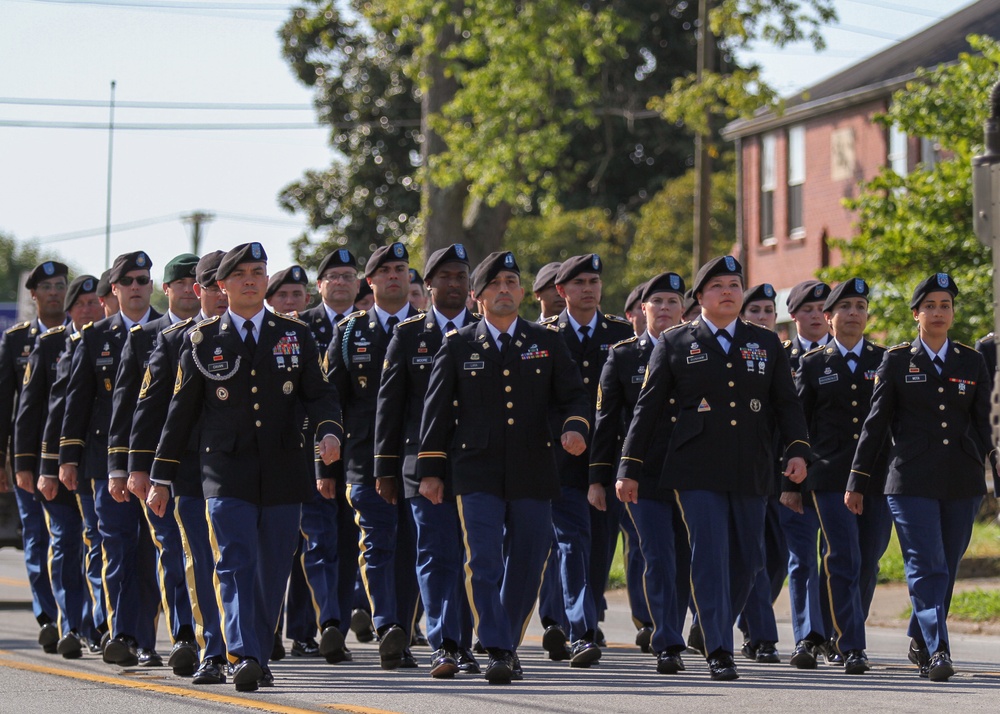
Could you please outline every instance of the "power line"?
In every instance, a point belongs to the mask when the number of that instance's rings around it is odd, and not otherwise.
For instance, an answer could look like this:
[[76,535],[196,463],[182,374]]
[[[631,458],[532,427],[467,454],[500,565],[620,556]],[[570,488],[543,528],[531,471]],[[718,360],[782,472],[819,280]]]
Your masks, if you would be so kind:
[[[214,123],[210,124],[188,123],[115,123],[115,130],[134,131],[216,131],[220,130],[237,131],[247,130],[251,131],[266,130],[280,131],[321,129],[330,126],[334,128],[352,128],[365,125],[377,126],[378,122],[364,122],[360,123],[342,123],[321,125],[316,123],[256,123],[232,124]],[[36,128],[47,129],[91,129],[107,130],[107,123],[88,122],[18,120],[0,120],[0,127]],[[419,121],[405,123],[393,122],[395,126],[408,125],[419,126]]]
[[870,29],[855,25],[838,22],[830,25],[828,29],[837,29],[848,32],[888,40],[892,42],[900,42],[902,38],[898,35],[888,33]]
[[160,9],[200,10],[265,11],[286,11],[290,9],[290,5],[286,4],[266,3],[235,3],[174,0],[124,0],[120,1],[110,0],[34,0],[34,2],[47,4],[86,5],[125,8]]
[[[237,110],[298,111],[315,110],[315,105],[303,103],[232,103],[186,102],[138,101],[121,101],[116,103],[117,108],[144,109],[210,110]],[[58,98],[34,98],[0,97],[0,104],[27,106],[57,106],[107,108],[108,104],[107,100],[93,100]]]
[[[224,220],[282,227],[302,228],[304,224],[300,221],[288,220],[266,216],[223,212],[214,212],[214,216]],[[159,224],[182,220],[190,212],[178,212],[114,225],[110,227],[112,233],[119,233]],[[106,226],[50,235],[35,239],[37,243],[46,244],[61,242],[100,235],[105,232]]]
[[943,14],[930,10],[924,10],[919,8],[915,8],[899,4],[880,0],[846,0],[849,2],[866,6],[874,7],[896,11],[909,14],[938,19]]

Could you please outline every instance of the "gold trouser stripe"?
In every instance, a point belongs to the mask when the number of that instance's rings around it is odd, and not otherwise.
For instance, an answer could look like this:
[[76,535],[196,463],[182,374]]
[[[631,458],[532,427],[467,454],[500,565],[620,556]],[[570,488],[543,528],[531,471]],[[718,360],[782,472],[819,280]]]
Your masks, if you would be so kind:
[[534,603],[538,603],[545,574],[545,571],[548,566],[549,558],[551,554],[552,548],[551,545],[543,564],[543,568],[538,581],[538,589],[532,605],[528,612],[526,617],[522,625],[519,638],[515,645],[515,649],[520,646],[523,642],[526,632],[534,613],[535,607]]
[[[53,581],[53,575],[52,568],[54,557],[54,549],[50,515],[48,510],[43,505],[41,509],[49,537],[49,545],[47,549],[46,568],[50,584],[50,588]],[[63,632],[63,620],[64,614],[58,598],[55,598],[55,592],[53,587],[53,598],[56,604],[57,614],[56,625],[61,638]]]
[[[82,539],[84,547],[84,581],[90,595],[92,607],[96,612],[98,598],[98,594],[94,592],[93,584],[90,578],[91,552],[92,542],[87,536],[87,528],[86,519],[83,517],[84,511],[82,499],[78,493],[75,497],[82,519]],[[94,623],[95,627],[102,623]]]
[[239,659],[229,654],[229,649],[225,621],[225,610],[223,606],[223,601],[221,593],[221,586],[216,566],[220,559],[220,553],[217,539],[209,512],[208,500],[206,498],[205,505],[205,514],[213,556],[214,563],[213,568],[213,588],[215,592],[220,619],[220,628],[225,646],[227,659],[234,665]]
[[358,555],[359,568],[363,586],[368,600],[374,623],[375,606],[371,593],[367,574],[365,554],[366,550],[365,541],[365,530],[361,524],[361,517],[351,498],[352,488],[352,484],[347,484],[346,489],[346,494],[348,503],[354,511],[355,515],[354,519],[359,531],[359,557]]
[[108,558],[102,537],[101,548],[102,562],[101,573],[102,591],[105,602],[105,609],[110,636],[113,638],[120,634],[116,631],[115,624],[114,610],[107,584],[107,579],[106,574],[108,563]]
[[466,555],[464,567],[465,575],[465,583],[467,598],[473,617],[473,626],[474,632],[478,633],[479,629],[480,615],[479,610],[475,604],[474,593],[472,582],[473,575],[471,567],[471,551],[468,538],[468,532],[465,522],[463,497],[459,494],[456,498],[456,502],[463,535],[463,544]]
[[[305,564],[306,554],[306,548],[308,541],[308,535],[302,526],[300,517],[300,530],[302,551],[297,563],[301,569],[304,581],[308,589],[316,621],[317,630],[322,634],[321,629],[321,609],[316,594],[315,590],[310,581],[308,571]],[[294,568],[296,563],[292,563]]]
[[[648,614],[653,625],[654,633],[658,628],[654,615],[649,605],[648,586],[647,582],[648,574],[648,563],[644,560],[644,566],[642,578],[643,592],[646,602],[646,609]],[[640,554],[642,550],[642,535],[635,520],[632,510],[634,504],[628,503],[624,503],[626,511],[633,524],[639,542]],[[626,564],[628,560],[628,536],[623,529],[623,534],[626,545],[623,553]],[[639,630],[645,623],[638,623],[633,616],[633,622]],[[665,538],[673,533],[665,533]],[[669,586],[670,582],[665,584]]]
[[193,555],[188,534],[182,519],[179,507],[179,499],[174,496],[174,518],[178,527],[184,553],[185,571],[185,580],[192,609],[192,616],[194,621],[195,637],[202,655],[204,655],[206,644],[204,633],[204,621],[199,602]]
[[149,529],[151,539],[156,550],[156,568],[161,597],[161,605],[166,623],[166,628],[172,642],[174,632],[172,619],[173,613],[168,597],[165,585],[164,569],[162,559],[162,545],[156,536],[156,531],[150,516],[150,512],[144,500],[140,500],[140,505]]
[[[698,604],[698,600],[695,588],[693,576],[694,568],[689,568],[689,580],[691,595],[691,599],[694,604],[699,626],[704,633],[702,622],[703,622]],[[682,522],[683,523],[687,534],[689,546],[691,542],[691,531],[688,525],[685,511],[680,496],[679,490],[674,489],[675,497],[680,513]]]
[[834,606],[834,598],[829,571],[828,563],[830,551],[829,545],[830,541],[825,529],[822,515],[817,501],[815,492],[811,493],[819,524],[822,538],[827,544],[826,552],[823,556],[822,561],[822,567],[827,571],[826,584],[831,621],[836,632],[838,646],[843,633],[836,616],[836,610]]

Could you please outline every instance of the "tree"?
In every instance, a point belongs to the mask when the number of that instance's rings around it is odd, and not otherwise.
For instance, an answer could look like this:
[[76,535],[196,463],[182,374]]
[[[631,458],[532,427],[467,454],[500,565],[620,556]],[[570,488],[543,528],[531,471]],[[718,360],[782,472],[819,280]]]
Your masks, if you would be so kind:
[[43,256],[35,244],[19,244],[12,235],[0,232],[0,302],[16,302],[23,272],[29,271],[44,260],[52,257],[47,255]]
[[910,136],[933,138],[948,158],[933,165],[922,165],[904,177],[887,168],[865,185],[857,198],[844,203],[858,214],[858,236],[830,242],[842,252],[843,264],[822,271],[823,280],[841,281],[857,275],[872,281],[873,289],[870,329],[885,334],[888,344],[913,339],[914,325],[908,303],[916,283],[935,272],[951,273],[960,290],[952,336],[959,341],[970,341],[992,330],[992,251],[979,243],[974,234],[972,220],[971,159],[982,144],[982,125],[989,111],[989,91],[1000,75],[1000,43],[992,39],[972,36],[968,40],[977,54],[961,54],[957,63],[919,72],[916,79],[894,94],[889,112],[876,119],[886,126],[896,125]]

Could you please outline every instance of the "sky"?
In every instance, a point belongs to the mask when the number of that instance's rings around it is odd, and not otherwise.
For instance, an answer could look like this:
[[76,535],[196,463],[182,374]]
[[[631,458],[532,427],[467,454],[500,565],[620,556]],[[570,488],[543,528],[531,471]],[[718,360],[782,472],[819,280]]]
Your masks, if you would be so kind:
[[[326,168],[332,159],[327,130],[316,124],[309,90],[300,85],[282,59],[277,31],[294,3],[251,0],[0,0],[0,232],[57,254],[77,270],[98,275],[105,269],[109,154],[109,106],[112,80],[116,83],[110,202],[110,257],[132,250],[145,250],[154,262],[153,279],[172,256],[191,249],[190,229],[179,217],[200,210],[217,216],[203,230],[202,253],[255,240],[265,245],[272,273],[293,262],[289,242],[305,230],[305,221],[280,209],[276,194],[308,169]],[[825,28],[828,50],[818,55],[805,43],[779,50],[762,46],[749,56],[765,66],[765,78],[785,94],[810,85],[972,3],[968,0],[836,0],[840,26]],[[128,125],[215,124],[252,124],[295,125],[300,128],[193,131],[170,128],[135,130]],[[291,109],[212,108],[217,105],[292,105]],[[57,128],[36,125],[40,122],[94,125],[100,128]],[[198,104],[197,109],[163,108],[165,103]],[[155,103],[158,109],[128,107],[128,102]],[[51,100],[76,102],[71,106],[52,106]]]

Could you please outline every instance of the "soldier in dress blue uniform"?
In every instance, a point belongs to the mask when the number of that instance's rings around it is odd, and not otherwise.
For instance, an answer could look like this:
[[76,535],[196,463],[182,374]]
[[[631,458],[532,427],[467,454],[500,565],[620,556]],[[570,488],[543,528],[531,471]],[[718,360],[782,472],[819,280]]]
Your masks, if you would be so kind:
[[[144,503],[150,491],[149,474],[174,387],[184,336],[203,320],[224,314],[228,307],[228,298],[217,285],[216,272],[225,252],[215,251],[204,255],[196,265],[196,281],[194,289],[199,298],[200,310],[197,316],[173,324],[159,333],[144,376],[131,426],[128,460],[129,490]],[[193,575],[193,581],[187,583],[201,659],[191,681],[195,684],[225,684],[225,648],[214,582],[215,568],[206,515],[206,506],[201,483],[200,457],[197,440],[193,438],[181,460],[176,479],[171,484],[172,503],[168,503],[167,510],[172,509],[181,532],[185,558]]]
[[[584,454],[592,410],[583,383],[557,328],[530,323],[518,317],[517,310],[524,295],[518,266],[510,251],[490,254],[475,270],[472,290],[484,310],[484,319],[449,335],[434,360],[422,422],[417,474],[422,483],[432,478],[444,482],[450,473],[464,535],[466,586],[478,637],[490,656],[484,677],[491,683],[507,683],[520,676],[520,665],[515,653],[532,612],[550,543],[551,499],[560,495],[554,452],[561,448],[574,455]],[[553,434],[549,415],[558,408],[565,418]]]
[[[46,261],[33,268],[24,283],[36,305],[37,317],[9,328],[0,339],[0,415],[0,462],[0,482],[7,483],[6,460],[14,439],[14,418],[28,360],[38,336],[50,329],[65,323],[64,303],[67,287],[68,266],[54,261]],[[47,569],[49,540],[42,507],[33,496],[34,479],[28,474],[26,482],[16,482],[14,490],[21,522],[24,556],[32,598],[33,613],[40,627],[38,641],[46,652],[55,653],[60,633],[55,621],[58,611]]]
[[[866,507],[864,496],[874,484],[880,449],[892,437],[885,491],[904,557],[904,566],[913,608],[908,630],[911,640],[909,658],[919,669],[920,676],[944,682],[954,674],[946,621],[958,565],[970,541],[974,520],[985,490],[984,463],[987,456],[994,458],[990,421],[990,377],[984,360],[975,350],[950,340],[948,333],[954,319],[954,301],[959,289],[949,274],[938,273],[923,280],[914,291],[910,304],[918,329],[918,340],[889,348],[877,371],[871,410],[861,432],[844,502],[853,513],[861,514]],[[1000,492],[994,463],[994,492]]]
[[156,666],[163,662],[155,651],[155,620],[161,595],[156,580],[154,547],[139,504],[122,500],[127,492],[127,478],[108,479],[108,442],[112,413],[114,384],[122,352],[130,329],[161,317],[149,304],[153,288],[150,276],[151,261],[145,252],[139,251],[117,256],[108,278],[122,312],[81,329],[81,343],[74,352],[67,386],[61,436],[59,440],[59,473],[62,484],[75,491],[81,481],[93,482],[94,505],[99,522],[104,558],[103,577],[112,639],[104,646],[104,660],[110,664]]
[[[331,341],[327,354],[329,375],[343,403],[346,437],[344,460],[349,502],[356,512],[356,521],[361,530],[361,572],[371,607],[373,623],[380,639],[379,651],[382,668],[416,667],[409,649],[419,594],[415,569],[415,539],[411,513],[403,498],[398,498],[393,479],[376,479],[374,472],[374,429],[378,392],[386,351],[394,326],[418,313],[407,301],[409,257],[404,245],[398,242],[377,249],[366,263],[365,276],[374,293],[375,303],[371,310],[354,312],[339,324],[336,338]],[[332,497],[336,483],[334,473],[319,490],[327,498]]]
[[426,310],[428,305],[428,297],[424,287],[424,279],[416,269],[411,267],[409,270],[410,276],[410,283],[408,291],[408,300],[411,306],[415,309],[422,312]]
[[812,502],[819,520],[825,551],[824,565],[829,577],[828,597],[837,648],[844,656],[846,674],[861,674],[869,669],[864,626],[877,578],[879,560],[889,541],[891,523],[885,499],[882,494],[885,468],[884,454],[872,474],[871,489],[864,501],[863,513],[856,516],[843,507],[843,498],[860,429],[869,412],[876,371],[886,351],[863,337],[868,315],[868,285],[862,278],[852,278],[832,289],[822,308],[832,330],[832,340],[824,347],[818,347],[802,357],[796,377],[797,388],[809,426],[813,451],[808,477],[802,485],[806,500]]
[[[589,481],[589,453],[577,456],[564,452],[556,456],[561,484],[561,494],[552,504],[552,519],[559,550],[559,562],[566,616],[569,622],[570,666],[586,667],[601,658],[601,650],[597,643],[604,591],[607,581],[609,565],[621,518],[621,507],[615,499],[607,499],[607,486]],[[592,399],[591,424],[596,417],[597,393],[602,369],[610,346],[634,334],[629,324],[620,318],[600,314],[602,260],[595,253],[572,257],[564,261],[554,281],[558,291],[568,305],[558,316],[542,323],[558,327]],[[558,411],[552,413],[553,431],[563,422],[564,416]],[[565,642],[556,642],[557,649],[565,649]],[[543,644],[552,644],[550,640],[543,640]]]
[[538,302],[540,311],[538,321],[542,322],[562,312],[566,306],[566,300],[558,291],[555,285],[555,279],[562,266],[562,262],[549,262],[540,268],[535,277],[532,286],[532,290],[535,298]]
[[975,344],[975,349],[982,354],[986,362],[988,371],[991,377],[991,384],[995,379],[997,364],[997,353],[994,333],[992,332],[983,337],[978,339]]
[[[274,684],[267,663],[298,536],[301,506],[316,486],[304,469],[288,469],[315,449],[326,464],[339,458],[342,432],[337,394],[322,373],[318,351],[307,326],[298,320],[268,312],[263,306],[266,287],[266,252],[255,241],[229,250],[217,269],[216,279],[229,298],[230,308],[224,315],[201,322],[185,336],[173,395],[154,460],[148,504],[158,515],[164,512],[190,438],[198,424],[203,489],[217,552],[216,572],[223,613],[225,638],[235,687],[240,692]],[[300,413],[304,410],[312,426],[313,439],[303,440]]]
[[270,276],[265,294],[266,303],[273,311],[298,318],[305,310],[309,302],[308,286],[309,282],[305,269],[298,265],[292,265],[277,272]]
[[467,607],[463,587],[461,531],[450,479],[416,479],[420,421],[433,361],[446,335],[478,320],[465,309],[465,298],[469,290],[469,260],[463,245],[454,244],[430,254],[425,267],[425,278],[431,294],[430,311],[405,321],[398,326],[387,350],[379,393],[375,429],[375,475],[384,491],[395,488],[397,497],[401,489],[411,508],[417,536],[417,575],[427,620],[427,638],[434,652],[431,658],[431,677],[447,678],[459,671],[478,673],[479,669],[471,652],[471,624],[466,628]]
[[[26,366],[14,431],[14,466],[18,482],[29,485],[37,479],[34,489],[45,512],[50,551],[47,564],[52,590],[57,607],[60,637],[55,650],[69,660],[80,657],[87,637],[95,632],[89,606],[85,601],[86,593],[83,577],[83,528],[80,511],[73,495],[60,484],[55,473],[49,476],[39,475],[43,436],[51,389],[56,377],[57,364],[66,347],[68,333],[65,325],[58,325],[39,336]],[[77,278],[70,284],[66,294],[64,309],[71,316],[72,326],[79,326],[101,317],[102,309],[95,295],[97,277],[85,275]]]
[[673,489],[691,545],[691,593],[703,633],[711,677],[717,680],[731,680],[739,677],[733,659],[732,628],[758,569],[763,567],[763,535],[766,498],[773,476],[772,437],[778,428],[786,442],[787,476],[800,483],[806,476],[807,434],[787,358],[775,333],[739,319],[743,292],[742,268],[731,255],[712,260],[699,270],[692,290],[702,306],[701,318],[664,332],[653,351],[636,408],[623,448],[618,477],[638,481],[662,412],[674,398],[679,416],[669,440],[659,488]]
[[[682,630],[689,597],[686,536],[672,496],[657,490],[670,433],[677,418],[675,405],[669,404],[661,416],[656,430],[659,435],[639,475],[641,481],[622,479],[615,487],[625,505],[625,519],[632,522],[637,535],[636,542],[645,566],[642,576],[643,589],[648,600],[649,626],[646,648],[657,656],[657,671],[663,674],[673,674],[685,669],[680,654],[685,648]],[[601,375],[597,419],[591,451],[590,480],[595,483],[610,484],[615,478],[621,441],[626,433],[644,380],[645,372],[653,347],[663,331],[679,324],[683,307],[684,281],[677,273],[667,272],[656,276],[646,283],[640,298],[647,328],[641,336],[634,336],[615,345],[610,352]]]

